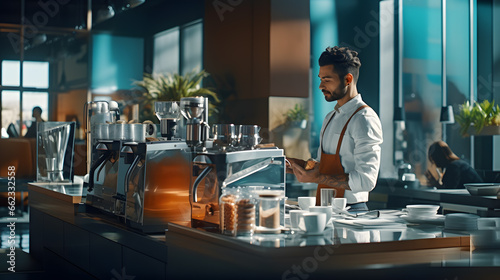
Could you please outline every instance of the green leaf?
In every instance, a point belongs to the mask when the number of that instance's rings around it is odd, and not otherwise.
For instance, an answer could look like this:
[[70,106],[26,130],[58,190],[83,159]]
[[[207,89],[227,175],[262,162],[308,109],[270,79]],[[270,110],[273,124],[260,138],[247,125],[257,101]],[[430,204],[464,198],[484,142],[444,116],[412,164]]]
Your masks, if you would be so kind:
[[[202,80],[210,75],[203,70],[195,69],[184,75],[180,75],[177,73],[162,73],[154,74],[144,73],[142,81],[134,81],[133,85],[137,86],[143,93],[143,106],[151,105],[156,101],[179,101],[183,97],[204,96],[210,97],[211,101],[219,104],[220,100],[215,92],[211,89],[201,87]],[[215,106],[211,106],[210,113],[216,112]]]

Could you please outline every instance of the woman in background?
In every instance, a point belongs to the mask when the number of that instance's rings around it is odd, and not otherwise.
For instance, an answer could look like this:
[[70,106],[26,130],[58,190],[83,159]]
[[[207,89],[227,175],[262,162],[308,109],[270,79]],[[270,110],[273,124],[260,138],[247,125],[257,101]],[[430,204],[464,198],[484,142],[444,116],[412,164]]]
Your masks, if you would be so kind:
[[436,179],[428,169],[426,175],[429,186],[434,186],[438,188],[452,189],[463,188],[465,183],[481,183],[482,179],[474,169],[466,162],[460,159],[457,155],[453,153],[449,146],[443,141],[436,141],[429,147],[428,154],[429,161],[433,164],[435,164],[437,168],[441,168],[442,173],[437,172],[440,176]]

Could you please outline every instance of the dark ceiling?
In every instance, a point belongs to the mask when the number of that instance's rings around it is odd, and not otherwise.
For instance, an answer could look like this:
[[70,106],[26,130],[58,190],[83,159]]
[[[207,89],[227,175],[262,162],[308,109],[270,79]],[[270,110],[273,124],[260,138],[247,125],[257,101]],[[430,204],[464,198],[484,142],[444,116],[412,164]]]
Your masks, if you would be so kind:
[[[147,0],[142,4],[132,8],[127,4],[128,0],[92,0],[93,25],[92,30],[103,32],[109,32],[117,35],[146,37],[174,26],[180,25],[203,17],[205,0]],[[87,12],[88,2],[84,0],[51,1],[27,0],[0,0],[0,23],[15,24],[21,24],[21,13],[23,1],[25,5],[25,24],[41,28],[87,29]],[[103,21],[98,19],[99,11],[107,11],[109,5],[114,10],[114,16]]]

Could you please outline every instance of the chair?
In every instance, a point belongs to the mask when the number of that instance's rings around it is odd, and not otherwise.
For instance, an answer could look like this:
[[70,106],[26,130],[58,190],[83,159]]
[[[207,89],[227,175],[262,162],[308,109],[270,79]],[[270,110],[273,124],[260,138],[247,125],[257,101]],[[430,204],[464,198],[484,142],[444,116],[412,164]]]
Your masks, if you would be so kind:
[[14,124],[12,123],[10,123],[7,129],[7,132],[10,138],[15,138],[19,137],[19,133],[18,133],[16,128]]
[[27,183],[36,179],[36,166],[35,155],[33,151],[36,144],[36,139],[14,138],[1,138],[0,143],[0,205],[4,205],[7,201],[7,195],[9,184],[9,167],[14,167],[15,173],[14,179],[15,177],[16,195],[16,204],[19,205],[26,206],[28,202],[27,200],[28,196],[26,190],[26,185]]

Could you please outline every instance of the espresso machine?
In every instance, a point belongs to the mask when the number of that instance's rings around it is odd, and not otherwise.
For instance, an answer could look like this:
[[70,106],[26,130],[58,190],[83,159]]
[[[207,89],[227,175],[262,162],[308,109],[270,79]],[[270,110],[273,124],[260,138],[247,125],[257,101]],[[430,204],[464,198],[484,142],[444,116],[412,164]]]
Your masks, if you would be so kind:
[[[259,191],[278,193],[282,199],[285,194],[285,158],[283,150],[275,147],[259,148],[261,139],[258,133],[261,127],[250,125],[238,125],[238,134],[234,124],[216,124],[212,126],[213,132],[213,146],[193,151],[192,176],[190,191],[191,211],[191,225],[211,231],[219,231],[221,226],[219,198],[223,192],[238,188],[253,192],[257,195]],[[280,200],[280,224],[284,226],[284,199]]]
[[[197,153],[193,161],[193,174],[190,191],[191,209],[191,222],[193,227],[199,227],[211,230],[218,231],[220,223],[219,218],[219,198],[225,188],[247,187],[264,191],[279,191],[284,198],[285,190],[285,158],[282,149],[275,148],[271,149],[260,149],[225,152],[221,152],[217,150]],[[281,201],[280,212],[284,214],[284,201]],[[284,226],[284,215],[282,214],[280,224]]]
[[[86,205],[117,217],[129,226],[143,232],[151,233],[164,231],[168,222],[173,221],[190,221],[189,187],[191,174],[191,152],[185,141],[179,139],[175,140],[174,135],[165,138],[156,139],[156,126],[152,124],[116,124],[109,127],[110,139],[97,139],[93,151],[97,158],[91,167],[89,174],[91,180],[86,201]],[[161,122],[170,119],[178,119],[180,114],[176,115],[172,110],[172,104],[168,105],[162,104],[162,106],[155,105],[156,113]],[[167,131],[161,130],[162,135],[166,135]],[[159,126],[166,128],[170,126]]]

